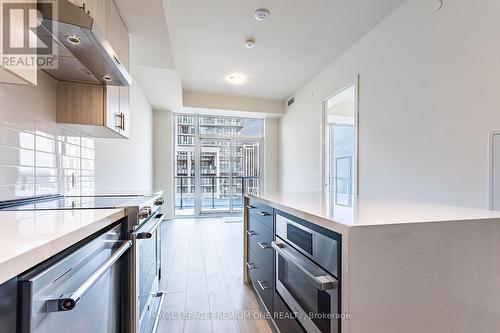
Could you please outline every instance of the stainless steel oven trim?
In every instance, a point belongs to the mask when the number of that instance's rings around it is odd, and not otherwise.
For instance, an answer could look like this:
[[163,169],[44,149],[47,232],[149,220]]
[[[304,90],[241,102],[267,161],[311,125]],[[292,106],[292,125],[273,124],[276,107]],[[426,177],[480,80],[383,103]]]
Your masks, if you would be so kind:
[[[287,243],[290,244],[303,255],[310,259],[318,265],[319,265],[329,273],[338,279],[339,267],[338,251],[340,250],[340,243],[336,240],[291,220],[277,213],[275,222],[276,230],[276,235],[278,236]],[[295,227],[312,234],[313,256],[300,248],[300,246],[287,238],[287,224],[291,224]]]
[[66,293],[55,299],[50,299],[46,301],[46,308],[47,312],[69,311],[74,309],[78,303],[85,294],[99,279],[103,275],[109,270],[114,263],[120,259],[127,250],[131,247],[132,243],[131,241],[125,241],[112,255],[109,259],[105,262],[85,281],[73,292]]
[[[133,244],[133,249],[131,258],[132,262],[132,273],[131,280],[133,293],[131,293],[132,315],[133,327],[135,327],[134,332],[139,332],[145,318],[146,310],[141,313],[139,313],[139,307],[137,297],[138,297],[139,283],[140,282],[137,278],[138,273],[137,268],[138,259],[137,256],[138,246],[137,242],[142,241],[156,241],[150,237],[142,238],[137,236],[143,233],[152,233],[156,232],[160,225],[167,217],[163,214],[156,213],[160,210],[159,206],[158,208],[148,221],[144,221],[141,225],[132,232],[131,237]],[[153,283],[151,290],[151,294],[146,303],[145,310],[147,306],[151,301],[154,296],[162,292],[158,292],[159,284],[158,278]],[[157,220],[146,232],[144,229],[151,225],[153,220]],[[161,302],[159,306],[161,308]]]
[[286,243],[277,240],[270,243],[275,250],[280,255],[289,263],[300,269],[313,285],[320,290],[324,291],[334,289],[337,287],[337,280],[325,271],[306,259],[302,258],[300,253],[289,246],[286,245]]
[[158,311],[153,325],[152,332],[156,332],[161,314],[162,309],[164,301],[165,296],[165,292],[158,292],[155,297],[160,297],[160,303],[159,301]]
[[291,310],[296,316],[299,321],[305,329],[307,333],[321,333],[321,332],[311,319],[304,314],[307,314],[288,291],[284,285],[276,278],[276,287],[277,291]]
[[[279,257],[284,251],[281,249],[275,252],[275,272],[276,290],[278,294],[282,297],[284,301],[293,313],[297,314],[297,318],[302,325],[305,329],[307,333],[321,333],[321,332],[312,320],[307,315],[307,313],[294,298],[293,296],[287,289],[279,280]],[[330,327],[330,332],[338,332],[337,328],[338,324],[335,320],[331,320]],[[331,294],[336,290],[338,282],[336,282],[335,288],[324,291]],[[326,272],[317,266],[312,263],[308,264],[315,266],[314,270],[318,270]],[[303,255],[289,246],[289,250],[293,250],[299,255]],[[333,276],[329,277],[337,281]],[[293,264],[298,264],[295,262],[291,262]],[[282,257],[288,262],[286,259],[286,257]],[[307,269],[311,269],[310,265]],[[272,245],[276,243],[273,241]],[[308,260],[304,258],[303,261]],[[304,274],[309,277],[307,273]]]

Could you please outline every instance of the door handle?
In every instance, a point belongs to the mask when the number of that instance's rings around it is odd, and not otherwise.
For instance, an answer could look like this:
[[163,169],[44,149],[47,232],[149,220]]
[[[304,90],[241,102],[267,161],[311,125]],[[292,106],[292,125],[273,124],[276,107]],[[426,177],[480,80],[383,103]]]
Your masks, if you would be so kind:
[[121,129],[122,129],[123,120],[122,119],[122,113],[117,113],[116,115],[118,118],[119,123],[116,127],[116,128]]
[[258,281],[257,280],[258,284],[262,290],[270,289],[270,287],[264,285],[264,283],[268,283],[267,282],[259,280]]
[[248,268],[248,270],[254,269],[257,267],[252,263],[248,263],[247,261],[246,265]]
[[266,249],[271,248],[267,243],[263,242],[258,242],[258,244],[262,249]]
[[115,262],[119,260],[122,256],[132,245],[132,241],[129,240],[122,243],[122,245],[113,253],[111,257],[104,262],[96,271],[73,292],[64,294],[60,297],[55,299],[46,300],[46,308],[47,312],[69,311],[74,309],[78,303],[85,294],[99,279],[103,275],[110,269]]
[[158,219],[158,220],[149,231],[136,233],[136,239],[147,239],[152,238],[153,233],[157,230],[160,225],[164,220],[165,219],[165,215],[163,214],[158,214],[160,215],[155,218]]

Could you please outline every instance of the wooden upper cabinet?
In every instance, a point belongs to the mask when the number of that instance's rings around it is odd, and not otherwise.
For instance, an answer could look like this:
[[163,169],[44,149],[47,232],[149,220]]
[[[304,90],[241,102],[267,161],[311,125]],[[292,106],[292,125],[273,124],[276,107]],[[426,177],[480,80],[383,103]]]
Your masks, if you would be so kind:
[[67,126],[74,127],[81,132],[92,137],[101,138],[128,138],[130,125],[129,114],[129,106],[124,98],[122,102],[121,90],[129,89],[129,87],[121,87],[97,85],[81,83],[68,82],[58,81],[57,104],[57,122],[66,124]]
[[107,37],[107,0],[85,0],[86,6],[90,16],[93,18],[96,24],[99,28],[101,32],[103,37]]
[[129,69],[129,34],[123,22],[121,24],[119,51],[118,50],[120,58],[124,65],[127,70]]
[[58,82],[57,91],[57,122],[62,123],[89,125],[101,126],[104,125],[103,102],[103,86],[88,84],[68,82],[64,82]]
[[[106,86],[67,82],[58,82],[57,122],[66,124],[75,127],[83,133],[92,137],[129,138],[130,132],[130,87]],[[107,38],[118,58],[128,70],[129,66],[129,36],[113,0],[73,0],[72,2],[79,6],[84,4],[90,15],[94,19],[104,38]]]

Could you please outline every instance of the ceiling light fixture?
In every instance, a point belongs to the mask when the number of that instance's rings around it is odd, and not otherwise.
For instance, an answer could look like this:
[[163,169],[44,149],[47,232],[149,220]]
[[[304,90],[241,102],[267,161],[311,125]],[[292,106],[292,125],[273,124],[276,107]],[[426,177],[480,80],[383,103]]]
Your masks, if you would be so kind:
[[254,14],[256,20],[261,21],[266,19],[266,18],[270,16],[270,11],[267,9],[264,8],[260,8],[256,10]]
[[253,48],[255,45],[255,41],[251,39],[249,39],[245,41],[245,47],[248,48]]
[[247,82],[247,76],[239,73],[234,73],[226,75],[225,79],[226,81],[235,85],[239,85],[244,83]]

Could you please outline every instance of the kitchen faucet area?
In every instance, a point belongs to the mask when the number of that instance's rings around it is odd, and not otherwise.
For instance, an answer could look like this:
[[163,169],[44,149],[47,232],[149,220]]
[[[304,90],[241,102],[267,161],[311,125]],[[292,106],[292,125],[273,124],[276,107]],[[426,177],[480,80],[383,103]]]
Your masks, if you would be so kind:
[[378,0],[205,1],[197,0],[0,0],[0,333],[50,333],[63,331],[96,333],[499,333],[500,329],[500,123],[498,88],[500,45],[500,3],[496,0]]

